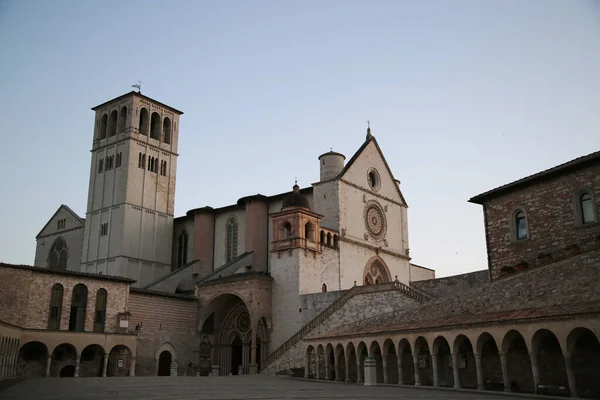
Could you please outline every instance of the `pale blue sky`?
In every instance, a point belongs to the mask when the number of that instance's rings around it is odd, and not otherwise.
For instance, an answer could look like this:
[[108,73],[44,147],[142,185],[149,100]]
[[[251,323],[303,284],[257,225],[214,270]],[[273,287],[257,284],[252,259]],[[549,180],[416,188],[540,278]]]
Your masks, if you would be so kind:
[[275,194],[291,189],[295,175],[304,188],[319,179],[318,156],[331,148],[350,157],[363,142],[368,119],[409,204],[409,239],[413,262],[437,269],[438,277],[487,268],[482,207],[466,202],[471,196],[554,165],[600,149],[600,3],[596,1],[537,0],[409,1],[249,1],[68,1],[0,0],[0,122],[2,137],[0,176],[4,191],[0,199],[0,262],[33,264],[36,235],[62,202],[84,217],[85,212],[94,116],[90,108],[131,90],[130,85],[141,79],[143,93],[184,111],[181,122],[175,215],[203,205],[224,206],[252,193]]

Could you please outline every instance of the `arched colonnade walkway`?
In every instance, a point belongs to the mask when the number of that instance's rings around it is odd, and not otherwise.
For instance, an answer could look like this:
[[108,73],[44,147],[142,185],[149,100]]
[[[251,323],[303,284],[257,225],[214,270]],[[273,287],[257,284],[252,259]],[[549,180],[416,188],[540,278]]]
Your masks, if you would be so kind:
[[109,348],[97,343],[79,346],[66,342],[55,345],[48,344],[41,341],[34,340],[24,343],[19,349],[16,367],[16,375],[26,377],[99,377],[122,376],[135,376],[135,357],[128,346],[121,344],[115,345]]
[[380,383],[407,385],[422,385],[545,394],[568,395],[572,397],[600,398],[600,345],[599,341],[600,323],[597,318],[585,320],[571,320],[522,324],[484,326],[470,329],[366,336],[361,338],[315,338],[306,341],[304,377],[370,385]]

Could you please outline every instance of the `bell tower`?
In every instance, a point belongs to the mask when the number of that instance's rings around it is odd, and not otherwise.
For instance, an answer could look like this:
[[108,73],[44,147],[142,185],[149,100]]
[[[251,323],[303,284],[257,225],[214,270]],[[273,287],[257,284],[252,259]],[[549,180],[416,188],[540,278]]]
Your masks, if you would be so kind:
[[137,281],[134,286],[141,287],[170,272],[175,189],[178,148],[179,118],[182,112],[139,93],[133,91],[92,108],[95,118],[88,197],[81,265],[81,271],[86,272],[127,277]]

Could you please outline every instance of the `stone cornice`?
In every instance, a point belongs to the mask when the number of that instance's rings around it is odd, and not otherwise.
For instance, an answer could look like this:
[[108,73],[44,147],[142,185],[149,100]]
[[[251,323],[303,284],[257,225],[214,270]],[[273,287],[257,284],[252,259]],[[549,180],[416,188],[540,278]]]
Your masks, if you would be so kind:
[[[131,135],[131,132],[126,131],[120,134],[124,136],[113,141],[107,140],[107,143],[101,145],[97,144],[96,140],[94,141],[93,148],[89,151],[93,153],[104,149],[127,141],[131,141],[136,142],[141,145],[149,147],[156,151],[166,153],[173,156],[179,156],[179,154],[170,150],[167,150],[155,145],[137,138]],[[129,133],[129,135],[125,134]],[[141,135],[145,137],[145,135]]]
[[175,214],[172,214],[161,212],[147,208],[137,205],[126,202],[122,203],[120,203],[105,207],[91,211],[86,212],[86,216],[90,214],[92,214],[100,212],[123,205],[126,205],[153,213],[156,213],[164,216],[173,218]]
[[43,239],[52,236],[59,236],[66,233],[77,230],[82,229],[84,229],[84,225],[72,228],[66,229],[43,235],[39,235],[36,239]]
[[349,243],[375,251],[378,253],[381,253],[401,258],[410,261],[411,258],[403,254],[392,251],[383,247],[380,247],[369,243],[365,243],[358,240],[353,239],[346,236],[340,236],[339,239],[340,241]]
[[384,200],[402,207],[408,208],[408,206],[407,205],[392,199],[388,197],[372,191],[359,185],[353,183],[341,178],[340,181],[344,183],[365,193]]
[[111,261],[117,258],[126,258],[129,260],[139,262],[143,262],[143,263],[159,265],[171,268],[171,264],[167,264],[155,261],[148,260],[129,256],[125,255],[117,255],[109,257],[84,262],[80,263],[85,265],[90,264],[102,262]]

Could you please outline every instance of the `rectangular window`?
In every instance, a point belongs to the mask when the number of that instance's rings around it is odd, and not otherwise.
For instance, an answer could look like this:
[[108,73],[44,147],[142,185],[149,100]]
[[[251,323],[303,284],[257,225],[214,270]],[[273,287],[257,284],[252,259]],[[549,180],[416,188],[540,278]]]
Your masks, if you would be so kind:
[[120,151],[116,156],[116,163],[115,161],[116,168],[120,167],[122,163],[122,154]]
[[100,235],[102,236],[106,236],[108,232],[108,223],[103,223],[102,225],[101,223]]
[[66,223],[66,219],[61,219],[57,221],[57,230],[60,230],[65,229]]
[[102,173],[103,171],[104,161],[105,160],[101,158],[99,161],[98,169],[98,173]]

